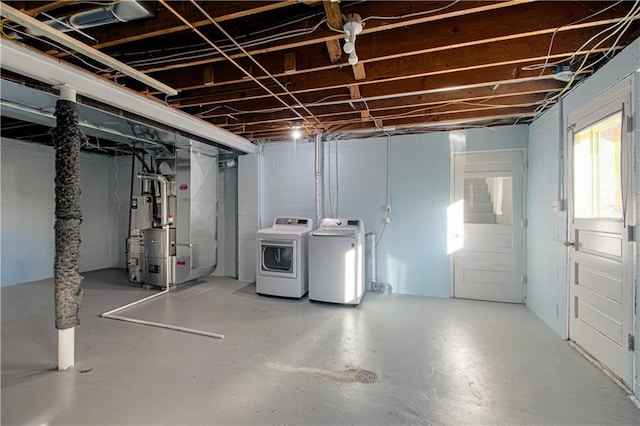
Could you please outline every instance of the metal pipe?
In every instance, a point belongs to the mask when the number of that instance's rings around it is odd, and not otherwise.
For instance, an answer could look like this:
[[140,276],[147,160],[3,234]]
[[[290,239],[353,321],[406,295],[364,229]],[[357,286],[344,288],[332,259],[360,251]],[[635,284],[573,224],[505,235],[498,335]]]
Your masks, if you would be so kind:
[[371,290],[376,290],[377,281],[376,272],[376,244],[375,237],[376,239],[375,233],[370,232],[365,235],[368,237],[370,242],[370,264],[371,280],[370,284]]
[[147,180],[156,181],[161,184],[161,214],[162,226],[169,225],[168,216],[168,203],[164,203],[168,198],[168,181],[166,177],[160,174],[155,174],[147,173],[141,172],[143,173],[138,173],[138,178]]
[[316,207],[316,224],[319,228],[324,212],[324,183],[323,179],[324,161],[324,156],[322,140],[320,134],[316,134],[315,149],[315,185]]
[[41,34],[50,39],[72,50],[82,54],[97,62],[119,71],[128,76],[148,86],[158,90],[168,95],[178,95],[177,90],[117,60],[106,54],[83,43],[71,37],[4,3],[0,1],[0,15],[10,19],[10,20],[27,28],[36,34]]

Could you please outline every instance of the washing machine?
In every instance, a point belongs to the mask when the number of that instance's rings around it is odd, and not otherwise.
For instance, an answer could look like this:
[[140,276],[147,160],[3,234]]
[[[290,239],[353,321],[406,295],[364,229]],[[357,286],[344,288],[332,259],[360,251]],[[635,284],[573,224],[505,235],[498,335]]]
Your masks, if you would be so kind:
[[358,305],[364,293],[364,247],[365,233],[363,220],[357,219],[346,219],[326,218],[321,221],[320,226],[309,236],[309,300],[342,304]]
[[313,220],[309,218],[281,217],[276,217],[272,227],[259,230],[257,234],[257,259],[256,290],[258,294],[294,298],[301,298],[308,292],[308,237],[314,226]]

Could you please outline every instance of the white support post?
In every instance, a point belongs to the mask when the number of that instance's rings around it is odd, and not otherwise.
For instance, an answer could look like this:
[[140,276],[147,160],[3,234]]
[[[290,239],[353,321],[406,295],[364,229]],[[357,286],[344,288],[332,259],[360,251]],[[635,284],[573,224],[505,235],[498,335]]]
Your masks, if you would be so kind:
[[61,371],[67,370],[73,367],[75,363],[75,327],[64,329],[58,329],[58,370]]

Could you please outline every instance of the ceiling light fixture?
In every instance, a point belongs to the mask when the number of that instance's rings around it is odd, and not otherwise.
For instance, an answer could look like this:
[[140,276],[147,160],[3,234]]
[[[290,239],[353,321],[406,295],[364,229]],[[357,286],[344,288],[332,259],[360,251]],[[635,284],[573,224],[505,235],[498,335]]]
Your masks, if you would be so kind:
[[294,140],[296,140],[300,138],[301,136],[300,126],[294,126],[294,127],[292,131],[292,136]]
[[343,46],[343,51],[349,55],[349,64],[354,65],[358,63],[358,57],[355,48],[356,36],[361,33],[364,25],[361,18],[357,13],[346,15],[343,28],[345,35],[345,43]]

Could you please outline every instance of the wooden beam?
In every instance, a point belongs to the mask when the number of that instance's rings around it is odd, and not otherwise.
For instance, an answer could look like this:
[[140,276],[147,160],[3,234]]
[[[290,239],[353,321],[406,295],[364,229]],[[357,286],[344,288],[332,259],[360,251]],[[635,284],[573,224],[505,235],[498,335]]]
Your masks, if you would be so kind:
[[[539,102],[550,93],[557,92],[561,89],[557,86],[551,87],[545,87],[541,85],[536,85],[533,90],[524,91],[516,90],[499,94],[493,94],[486,90],[482,92],[476,90],[477,96],[469,96],[446,94],[449,96],[432,96],[426,99],[418,99],[414,97],[409,97],[402,99],[402,104],[390,105],[381,108],[373,101],[369,111],[382,119],[413,115],[419,110],[425,112],[440,111],[444,108],[465,105],[482,105],[486,107],[500,105],[519,105],[525,103]],[[238,120],[236,124],[241,123],[248,125],[263,125],[277,123],[292,118],[290,111],[282,111],[274,113],[264,113],[247,111],[241,114],[233,114]],[[339,106],[333,107],[324,107],[318,110],[315,115],[322,120],[342,120],[353,115],[355,111],[351,107]],[[211,113],[199,116],[216,125],[224,125],[226,121],[226,115]]]
[[357,80],[362,80],[366,79],[366,74],[364,66],[364,63],[359,61],[359,62],[352,66],[354,78]]
[[[571,25],[565,25],[576,15],[566,16],[560,12],[557,16],[543,18],[549,13],[547,8],[542,9],[537,5],[529,5],[528,14],[524,16],[516,15],[507,17],[503,16],[490,16],[481,21],[481,27],[474,19],[464,26],[465,30],[458,30],[452,35],[451,24],[446,22],[434,23],[424,28],[415,28],[415,32],[419,34],[423,32],[430,34],[428,38],[406,35],[407,31],[384,33],[384,40],[377,36],[373,40],[360,35],[358,46],[359,62],[365,63],[444,52],[453,49],[467,47],[480,49],[489,43],[506,42],[534,36],[542,39],[548,48],[550,35],[557,32],[556,39],[574,37],[570,33],[578,34],[584,29],[586,37],[574,49],[581,45],[597,27],[607,26],[619,21],[620,17],[616,18],[608,10],[605,19]],[[307,67],[299,67],[298,72],[309,72],[322,69],[331,69],[331,64],[325,61],[323,56],[316,53],[311,56],[304,51],[317,51],[309,47],[296,49],[298,58],[309,58],[299,63],[309,63]],[[219,62],[219,58],[204,59],[163,66],[146,67],[141,70],[147,73],[152,73]],[[276,55],[277,49],[269,50],[269,56],[257,58],[273,75],[278,73],[279,60],[271,64],[269,58]],[[228,81],[239,74],[230,69]],[[544,22],[547,26],[540,28],[540,22]],[[252,56],[260,53],[252,51]],[[294,49],[290,44],[285,44]],[[515,27],[518,31],[514,32]]]
[[20,10],[29,15],[33,17],[37,16],[41,13],[46,13],[64,6],[70,5],[78,3],[76,0],[58,0],[60,1],[55,1],[33,8],[26,8],[21,7]]
[[289,52],[284,54],[284,74],[286,75],[295,73],[297,68],[296,65],[296,56],[295,52]]
[[[361,99],[361,95],[360,93],[359,86],[357,85],[350,85],[349,88],[350,95],[352,100],[357,100]],[[363,104],[364,108],[359,108],[360,112],[361,119],[364,120],[369,119],[370,115],[368,108],[361,101],[357,104],[359,105]]]
[[[121,24],[108,28],[90,29],[86,31],[99,39],[101,42],[92,46],[97,49],[103,49],[184,31],[188,31],[190,28],[178,21],[170,11],[163,8],[155,11],[155,18],[153,19]],[[203,2],[202,7],[219,23],[259,14],[291,6],[298,3],[293,0],[283,0],[285,1],[263,2],[258,1],[244,2]],[[195,27],[211,25],[209,19],[203,19],[202,14],[188,2],[173,2],[172,6]],[[69,55],[61,52],[58,56],[63,57]]]
[[[360,80],[360,85],[395,81],[419,77],[432,77],[465,70],[480,70],[494,66],[511,65],[513,71],[535,63],[544,63],[547,57],[543,52],[547,49],[546,45],[540,45],[536,53],[536,40],[528,39],[518,43],[508,42],[476,48],[467,48],[449,52],[443,52],[436,56],[418,55],[410,60],[383,61],[373,68],[366,80]],[[288,77],[289,89],[300,92],[337,88],[353,84],[353,77],[343,69],[331,69],[315,73],[296,74]],[[559,36],[552,53],[549,57],[550,63],[574,55],[579,58],[589,51],[573,51],[575,44]],[[230,84],[218,83],[227,90],[243,90],[249,84],[238,84],[234,81]],[[180,87],[180,82],[158,74],[159,79],[169,82],[173,87]],[[186,91],[184,95],[193,95],[211,93],[203,90]],[[591,52],[596,53],[607,51],[609,42],[602,47]],[[188,72],[179,78],[191,81]],[[247,92],[244,96],[245,100],[253,97]],[[624,43],[614,49],[623,49]],[[275,74],[276,78],[285,74]],[[531,53],[535,56],[525,56]]]
[[[341,30],[343,25],[342,14],[339,3],[328,0],[323,0],[323,5],[327,19],[327,23],[332,29]],[[339,39],[330,39],[325,42],[329,54],[330,62],[333,64],[337,63],[340,59],[342,55],[342,51]]]
[[213,66],[209,66],[204,69],[204,76],[203,80],[205,86],[212,86],[214,83],[214,68]]

